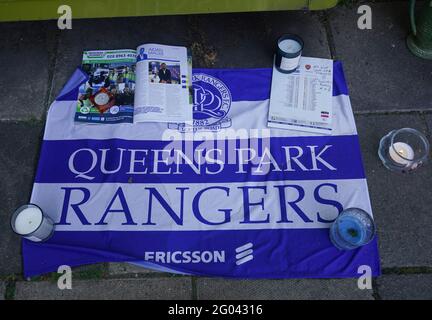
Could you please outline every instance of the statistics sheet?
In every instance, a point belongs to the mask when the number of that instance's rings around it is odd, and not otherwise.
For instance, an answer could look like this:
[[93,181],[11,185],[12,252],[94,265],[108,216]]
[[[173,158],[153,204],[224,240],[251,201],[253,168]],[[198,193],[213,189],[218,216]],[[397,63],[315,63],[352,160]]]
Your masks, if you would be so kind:
[[333,61],[329,59],[302,57],[297,70],[290,74],[281,73],[273,65],[272,83],[271,88],[270,105],[268,119],[268,126],[272,127],[326,134],[331,134],[332,124],[332,102],[333,80]]

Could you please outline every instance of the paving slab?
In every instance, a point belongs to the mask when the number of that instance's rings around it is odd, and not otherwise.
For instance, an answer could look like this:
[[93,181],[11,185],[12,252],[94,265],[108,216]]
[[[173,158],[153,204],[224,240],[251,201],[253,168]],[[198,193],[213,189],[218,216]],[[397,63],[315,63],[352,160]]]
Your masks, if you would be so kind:
[[51,300],[69,300],[73,299],[108,300],[114,299],[123,300],[159,299],[170,300],[172,299],[179,300],[191,299],[192,295],[191,277],[174,277],[170,278],[125,279],[117,280],[108,279],[102,280],[76,280],[72,282],[72,290],[59,290],[56,282],[46,281],[16,282],[15,300],[42,300],[46,299]]
[[378,278],[377,283],[378,293],[381,298],[385,300],[432,300],[432,274],[418,274],[416,275],[386,275]]
[[106,276],[108,272],[108,268],[106,263],[97,263],[95,264],[91,264],[74,267],[72,269],[73,274],[78,276],[80,280],[81,279],[94,279],[101,278]]
[[252,300],[301,300],[305,299],[320,300],[349,300],[353,299],[364,300],[373,300],[373,291],[368,289],[362,290],[358,289],[356,279],[300,279],[278,280],[231,280],[208,278],[197,278],[197,299],[222,300],[228,299],[239,300],[249,299]]
[[405,39],[409,32],[408,2],[401,2],[389,1],[384,3],[369,3],[372,10],[372,30],[360,30],[357,26],[357,21],[360,16],[357,12],[358,5],[350,8],[342,6],[329,10],[329,19],[334,40],[337,58],[343,61],[352,101],[353,109],[365,111],[404,109],[419,109],[432,108],[432,90],[428,90],[432,85],[432,65],[429,61],[418,58],[410,53],[406,46]]
[[399,115],[378,115],[356,116],[356,121],[368,183],[373,212],[377,226],[379,247],[382,267],[387,268],[393,267],[432,266],[432,256],[429,251],[432,246],[432,238],[430,234],[430,227],[432,223],[432,204],[430,200],[432,196],[432,167],[430,163],[409,174],[396,173],[388,170],[383,166],[377,154],[378,147],[380,139],[391,130],[406,127],[411,127],[426,133],[425,120],[419,115],[401,114]]
[[106,19],[79,20],[74,21],[72,30],[61,31],[52,91],[49,101],[53,101],[65,83],[77,66],[81,64],[83,50],[100,49],[135,49],[138,45],[146,43],[159,43],[163,44],[187,46],[192,50],[194,67],[231,68],[271,67],[276,40],[282,34],[288,32],[295,32],[299,34],[305,39],[306,44],[304,54],[326,57],[330,56],[324,29],[320,22],[317,14],[296,11],[276,12],[229,14],[214,14],[198,15],[142,17]]
[[0,281],[0,300],[4,300],[5,299],[6,289],[6,283],[4,281]]
[[14,273],[21,273],[20,238],[13,233],[9,223],[11,215],[16,208],[28,202],[31,194],[32,184],[38,157],[40,142],[42,138],[43,128],[42,124],[38,122],[0,122],[0,174],[2,178],[0,182],[0,218],[2,222],[0,225],[0,275],[8,275]]
[[192,49],[200,49],[200,45],[204,45],[203,52],[209,56],[198,55],[193,62],[195,66],[205,66],[225,68],[252,68],[271,67],[276,46],[277,38],[286,33],[297,33],[303,38],[305,45],[303,52],[303,56],[313,56],[326,58],[330,57],[330,53],[324,26],[321,22],[318,14],[304,11],[281,11],[279,12],[268,12],[233,14],[196,15],[191,17],[192,35]]
[[108,270],[109,275],[112,276],[133,276],[137,277],[141,275],[155,274],[159,272],[152,270],[137,266],[132,264],[126,263],[109,263]]
[[[108,273],[107,265],[104,263],[96,263],[94,264],[90,264],[73,267],[71,267],[72,274],[75,279],[84,280],[94,280],[104,278]],[[58,273],[56,269],[55,271],[35,276],[26,278],[26,280],[31,281],[55,281],[64,273]]]
[[428,139],[432,149],[432,114],[425,114],[424,116],[427,124],[428,130]]
[[0,69],[2,73],[0,80],[0,119],[5,120],[41,119],[46,107],[47,96],[50,85],[49,71],[54,53],[56,39],[55,35],[56,29],[56,22],[30,22],[0,23]]

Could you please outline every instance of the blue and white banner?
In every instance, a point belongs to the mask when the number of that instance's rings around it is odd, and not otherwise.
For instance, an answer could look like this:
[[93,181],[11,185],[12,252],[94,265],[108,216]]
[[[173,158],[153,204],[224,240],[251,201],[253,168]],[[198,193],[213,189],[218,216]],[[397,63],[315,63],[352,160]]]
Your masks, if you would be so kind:
[[321,136],[304,132],[267,128],[271,69],[224,70],[216,69],[195,69],[193,79],[194,123],[144,123],[99,125],[74,123],[74,116],[78,86],[87,78],[78,68],[49,110],[31,202],[40,206],[56,223],[56,231],[51,239],[43,244],[23,240],[24,272],[27,277],[57,270],[60,265],[73,266],[92,263],[124,261],[159,270],[198,275],[243,278],[297,278],[356,277],[359,266],[368,265],[375,276],[381,274],[376,240],[356,250],[340,251],[331,244],[328,234],[330,225],[344,208],[359,207],[372,214],[357,134],[341,63],[334,62],[333,129],[331,136]]

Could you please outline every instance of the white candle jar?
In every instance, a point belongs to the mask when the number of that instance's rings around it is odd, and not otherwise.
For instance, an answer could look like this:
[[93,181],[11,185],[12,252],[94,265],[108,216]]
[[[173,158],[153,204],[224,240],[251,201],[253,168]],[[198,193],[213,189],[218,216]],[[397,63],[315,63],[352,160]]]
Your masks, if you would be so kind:
[[37,205],[32,204],[28,204],[20,207],[13,213],[11,220],[11,226],[14,232],[22,237],[31,241],[38,242],[42,242],[47,240],[51,237],[54,232],[54,224],[52,220],[47,216],[43,212]]
[[404,172],[412,171],[418,168],[427,162],[430,148],[427,138],[420,132],[414,129],[408,128],[401,128],[403,129],[393,130],[381,139],[378,151],[378,154],[385,167],[393,171]]
[[298,68],[304,44],[303,40],[299,36],[292,34],[288,34],[279,38],[277,43],[277,47],[275,59],[275,66],[278,71],[284,73],[292,73]]

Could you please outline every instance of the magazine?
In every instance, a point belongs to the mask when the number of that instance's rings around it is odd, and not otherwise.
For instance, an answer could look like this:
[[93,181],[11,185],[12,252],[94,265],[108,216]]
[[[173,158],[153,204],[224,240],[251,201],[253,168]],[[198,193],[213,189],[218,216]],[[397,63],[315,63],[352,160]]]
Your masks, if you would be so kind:
[[94,123],[125,123],[148,122],[176,122],[183,123],[192,121],[191,80],[192,59],[186,48],[154,44],[140,45],[136,51],[130,49],[85,51],[83,55],[82,68],[88,75],[88,80],[80,86],[75,117],[75,122]]
[[83,54],[82,69],[88,74],[88,80],[80,86],[75,117],[75,121],[79,122],[98,123],[133,123],[133,113],[135,84],[136,50],[107,50],[105,51],[85,51]]

